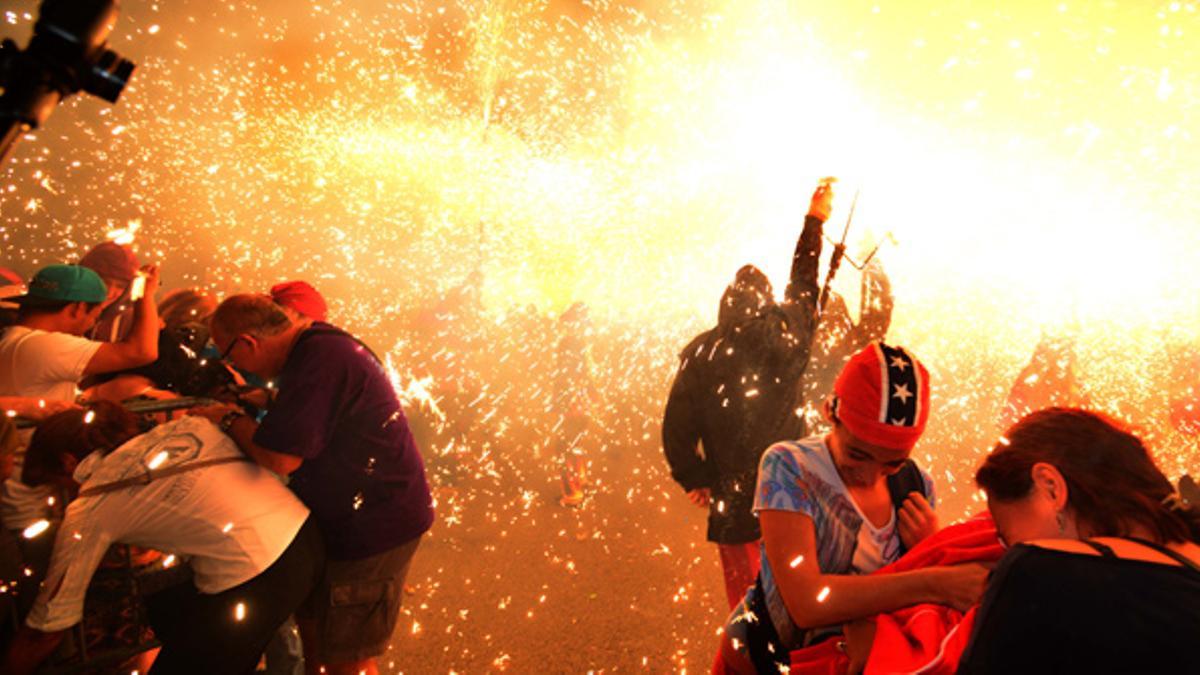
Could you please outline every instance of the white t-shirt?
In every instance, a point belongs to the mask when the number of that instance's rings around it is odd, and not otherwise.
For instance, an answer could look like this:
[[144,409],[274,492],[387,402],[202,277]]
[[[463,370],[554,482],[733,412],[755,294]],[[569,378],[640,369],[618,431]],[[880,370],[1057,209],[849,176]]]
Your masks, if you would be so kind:
[[36,330],[21,326],[12,326],[0,334],[0,396],[16,396],[51,400],[72,401],[76,399],[78,383],[83,379],[84,370],[102,343],[64,333]]
[[[69,506],[56,539],[51,563],[41,592],[26,622],[30,627],[47,632],[65,629],[81,621],[86,587],[111,543],[130,544],[190,558],[197,590],[210,594],[222,592],[252,579],[273,564],[293,540],[310,511],[268,471],[249,461],[215,465],[156,479],[150,483],[75,499]],[[74,476],[84,489],[145,474],[151,464],[158,470],[191,462],[243,455],[234,442],[206,418],[187,417],[158,426],[105,456],[95,452],[80,463]]]
[[898,540],[897,520],[895,510],[891,508],[888,522],[882,527],[875,527],[858,506],[851,497],[850,501],[863,519],[858,533],[855,551],[852,561],[852,571],[857,574],[869,573],[882,567],[895,559],[894,542]]
[[[0,395],[62,401],[74,401],[77,396],[77,387],[88,364],[102,343],[64,333],[43,331],[20,326],[12,326],[0,333]],[[49,486],[29,487],[20,481],[23,462],[23,446],[27,445],[33,432],[24,430],[20,436],[22,448],[18,449],[13,476],[4,482],[0,495],[0,521],[7,529],[20,530],[51,514],[47,502],[51,494]]]

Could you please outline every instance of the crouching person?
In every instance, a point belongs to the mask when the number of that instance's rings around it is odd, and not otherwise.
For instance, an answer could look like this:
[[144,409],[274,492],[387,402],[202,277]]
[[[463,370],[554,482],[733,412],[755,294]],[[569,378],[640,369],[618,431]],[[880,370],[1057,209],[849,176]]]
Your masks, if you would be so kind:
[[318,529],[303,504],[272,475],[244,457],[235,444],[208,420],[192,417],[170,422],[140,436],[136,417],[114,404],[101,401],[88,411],[72,410],[50,417],[37,428],[26,455],[23,480],[37,484],[57,484],[79,492],[69,504],[56,539],[47,576],[33,608],[10,648],[0,671],[11,674],[30,673],[57,647],[67,629],[81,621],[87,587],[110,544],[121,543],[147,547],[190,561],[194,581],[173,586],[146,598],[150,623],[162,645],[151,673],[253,673],[268,640],[318,583],[323,566],[323,548]]
[[755,584],[729,618],[714,672],[777,673],[788,667],[790,651],[814,644],[841,630],[841,625],[915,604],[933,601],[962,609],[974,603],[982,593],[987,570],[979,564],[931,568],[880,576],[865,576],[889,563],[938,529],[932,482],[908,457],[923,431],[929,414],[929,378],[925,367],[904,349],[873,342],[849,360],[836,381],[834,395],[825,403],[825,414],[833,428],[828,435],[775,444],[762,456],[754,505],[762,530],[762,564]]
[[1002,539],[1011,547],[994,571],[973,626],[971,640],[956,672],[965,675],[1012,673],[1200,673],[1195,641],[1200,634],[1200,505],[1174,489],[1145,443],[1124,425],[1101,414],[1078,409],[1050,408],[1030,414],[1010,428],[976,473],[976,484],[987,493],[988,505]]
[[309,673],[376,673],[375,658],[387,649],[398,617],[405,578],[421,537],[431,527],[434,515],[423,463],[395,392],[379,360],[355,337],[329,324],[286,313],[268,296],[238,295],[226,299],[217,309],[211,326],[214,344],[231,364],[274,383],[277,393],[260,424],[233,407],[215,406],[193,411],[221,424],[247,455],[278,474],[289,476],[289,487],[311,509],[325,539],[328,565],[318,588],[296,614]]

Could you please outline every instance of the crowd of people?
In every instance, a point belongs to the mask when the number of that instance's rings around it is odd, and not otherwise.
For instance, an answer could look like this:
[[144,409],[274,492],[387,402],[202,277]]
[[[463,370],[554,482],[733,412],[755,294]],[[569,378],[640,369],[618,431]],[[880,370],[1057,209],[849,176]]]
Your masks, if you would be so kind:
[[[742,267],[720,300],[717,323],[682,348],[673,382],[648,380],[644,364],[611,358],[645,336],[603,339],[582,302],[555,316],[517,309],[499,323],[483,319],[479,273],[428,306],[396,319],[431,338],[409,347],[404,364],[329,321],[326,300],[303,280],[221,299],[194,287],[161,293],[158,267],[140,264],[130,246],[101,242],[75,264],[48,264],[27,280],[0,269],[0,479],[0,619],[4,673],[22,673],[109,653],[112,661],[155,672],[374,672],[395,631],[409,568],[434,520],[434,491],[453,492],[464,472],[519,470],[494,466],[491,443],[530,446],[564,508],[581,509],[595,480],[594,463],[620,439],[647,438],[659,418],[666,464],[688,500],[708,511],[707,539],[716,544],[729,611],[714,658],[714,673],[1195,671],[1188,640],[1200,627],[1200,514],[1194,481],[1169,482],[1142,439],[1115,420],[1092,410],[1079,382],[1073,339],[1052,336],[1040,344],[1003,405],[1002,434],[974,477],[989,509],[962,523],[939,518],[937,484],[912,456],[935,410],[935,376],[910,349],[886,341],[895,301],[880,262],[865,267],[858,317],[819,277],[825,226],[832,208],[833,184],[826,180],[812,195],[781,302],[759,268]],[[655,388],[654,401],[611,401],[621,388],[601,385],[597,359],[609,360],[606,378]],[[1180,404],[1171,422],[1191,429],[1196,407]]]
[[[831,195],[828,183],[816,190],[794,254],[791,279],[783,303],[776,303],[765,276],[753,267],[742,268],[722,299],[718,324],[685,347],[664,414],[663,447],[673,477],[696,505],[709,508],[708,538],[718,546],[730,610],[713,666],[713,673],[950,672],[1196,672],[1198,667],[1191,645],[1200,625],[1200,511],[1190,477],[1173,486],[1139,437],[1104,414],[1088,410],[1077,379],[1075,349],[1071,339],[1043,339],[1004,404],[1005,431],[974,477],[987,499],[988,511],[966,522],[941,527],[933,478],[910,458],[931,414],[931,373],[908,349],[882,341],[889,321],[860,321],[876,331],[841,330],[842,344],[812,348],[826,318],[816,269]],[[839,373],[831,383],[804,386],[830,371]],[[804,414],[815,407],[821,410],[819,422]]]
[[[2,495],[5,643],[3,673],[28,673],[43,665],[103,651],[125,657],[157,644],[134,659],[152,672],[252,673],[265,657],[274,672],[296,672],[295,633],[299,634],[307,672],[374,673],[396,625],[407,571],[434,514],[424,464],[385,366],[360,339],[325,322],[325,301],[304,281],[277,285],[269,293],[233,295],[221,301],[193,288],[173,291],[158,301],[159,269],[140,265],[129,247],[105,241],[75,263],[42,267],[18,293],[6,292],[6,324],[0,337],[0,404],[11,413],[2,419],[6,461]],[[116,604],[112,617],[95,615]],[[90,630],[75,630],[87,616]]]

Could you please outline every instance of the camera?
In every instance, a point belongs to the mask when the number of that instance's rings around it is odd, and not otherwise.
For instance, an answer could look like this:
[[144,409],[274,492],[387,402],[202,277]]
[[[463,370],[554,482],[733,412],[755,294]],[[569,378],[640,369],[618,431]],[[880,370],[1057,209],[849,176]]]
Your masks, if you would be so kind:
[[136,66],[107,47],[107,41],[118,15],[118,0],[43,0],[29,45],[21,51],[11,39],[3,40],[0,49],[0,164],[9,157],[16,143],[25,133],[42,125],[64,97],[82,91],[115,104]]

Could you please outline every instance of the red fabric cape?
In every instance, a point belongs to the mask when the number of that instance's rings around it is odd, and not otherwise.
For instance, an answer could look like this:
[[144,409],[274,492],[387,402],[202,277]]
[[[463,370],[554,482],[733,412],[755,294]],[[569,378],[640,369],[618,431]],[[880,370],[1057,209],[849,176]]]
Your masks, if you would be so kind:
[[[922,604],[876,616],[876,632],[865,673],[896,673],[951,674],[956,670],[969,638],[976,608],[971,608],[966,614],[938,604]],[[990,563],[998,561],[1004,552],[989,514],[983,513],[963,522],[946,527],[924,541],[896,562],[873,573],[885,574],[929,567],[975,562]],[[838,640],[828,640],[817,645],[791,652],[791,675],[842,675],[848,671],[848,658],[836,647]]]

